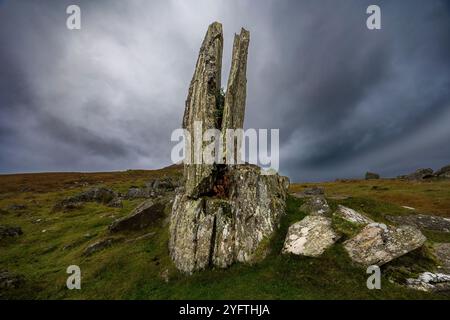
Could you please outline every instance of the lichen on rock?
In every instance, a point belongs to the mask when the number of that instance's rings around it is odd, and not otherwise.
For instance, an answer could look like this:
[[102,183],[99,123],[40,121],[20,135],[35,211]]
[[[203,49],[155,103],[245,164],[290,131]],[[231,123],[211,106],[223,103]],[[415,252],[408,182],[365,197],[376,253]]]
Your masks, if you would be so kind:
[[[237,261],[251,263],[262,240],[269,238],[278,226],[280,217],[284,214],[289,179],[276,175],[262,175],[259,167],[255,165],[234,163],[192,164],[194,155],[190,152],[188,162],[184,166],[185,185],[177,191],[170,220],[170,232],[169,247],[170,255],[177,268],[187,273],[213,266],[224,268]],[[223,133],[228,129],[243,129],[246,93],[246,69],[248,48],[250,37],[248,30],[242,29],[240,35],[235,35],[228,87],[222,102],[217,99],[223,98],[220,85],[221,63],[223,42],[222,27],[220,23],[214,22],[209,27],[201,47],[194,74],[189,89],[183,121],[183,127],[189,131],[194,130],[196,121],[202,121],[202,133],[208,129],[219,129]],[[241,147],[235,145],[237,151]],[[226,140],[226,135],[220,138]]]

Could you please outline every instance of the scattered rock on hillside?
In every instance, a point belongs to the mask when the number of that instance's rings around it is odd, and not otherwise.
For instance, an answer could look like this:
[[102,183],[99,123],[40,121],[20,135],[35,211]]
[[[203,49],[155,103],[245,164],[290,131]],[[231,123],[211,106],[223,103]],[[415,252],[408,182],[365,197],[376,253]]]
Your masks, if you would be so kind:
[[100,251],[113,245],[113,244],[121,242],[125,240],[124,238],[120,237],[121,238],[115,237],[110,237],[95,242],[91,244],[84,250],[83,255],[86,256],[92,255],[94,253]]
[[290,253],[298,255],[302,255],[311,257],[315,257],[319,256],[339,239],[339,235],[333,230],[330,218],[319,216],[307,216],[302,220],[290,226],[283,247],[282,253]]
[[350,222],[353,223],[361,225],[366,225],[374,222],[373,220],[363,214],[360,213],[350,208],[340,205],[338,205],[338,208],[334,214],[345,220]]
[[17,237],[23,234],[22,229],[19,227],[0,226],[0,240],[7,237]]
[[422,169],[418,169],[413,173],[406,175],[398,176],[397,178],[401,179],[412,180],[422,180],[431,178],[435,175],[433,175],[433,170],[430,168],[425,168],[427,169],[420,168]]
[[299,209],[308,214],[315,215],[325,215],[330,214],[331,210],[324,196],[314,196],[313,197],[307,198],[305,202]]
[[438,268],[444,272],[450,274],[450,243],[435,243],[433,247],[433,252],[439,263],[439,264]]
[[122,208],[123,206],[122,199],[119,197],[117,197],[113,199],[107,204],[107,206],[115,208]]
[[166,194],[167,193],[172,192],[181,185],[181,179],[174,177],[164,177],[162,178],[157,178],[149,181],[145,183],[145,187],[140,188],[134,186],[129,189],[125,196],[126,199],[149,198],[153,198],[157,196]]
[[382,265],[415,249],[421,247],[426,240],[425,236],[416,227],[408,226],[392,227],[377,223],[371,223],[366,226],[354,237],[344,242],[344,247],[353,261],[366,266],[373,265]]
[[386,219],[394,223],[398,224],[402,224],[411,225],[421,229],[436,231],[445,232],[450,232],[450,219],[437,216],[428,215],[420,214],[415,215],[399,216],[393,216],[389,215],[385,216]]
[[296,197],[301,198],[324,195],[324,188],[322,187],[316,186],[312,186],[314,187],[310,187],[306,188],[300,192],[299,192],[292,194]]
[[0,270],[0,289],[12,289],[17,288],[24,284],[25,281],[23,276],[14,274],[6,270],[2,270],[1,272]]
[[130,187],[128,191],[125,196],[126,199],[130,199],[147,198],[151,198],[157,195],[151,190],[147,188]]
[[303,195],[304,194],[308,196],[320,195],[324,195],[324,188],[319,186],[315,186],[307,188],[306,187],[303,191]]
[[435,172],[435,176],[443,178],[450,178],[450,165],[447,165],[440,169]]
[[96,202],[106,204],[110,203],[114,199],[118,197],[117,193],[110,189],[102,187],[95,187],[71,197],[64,199],[55,205],[54,210],[66,210],[77,209],[81,207],[84,202]]
[[79,201],[84,202],[88,202],[93,201],[101,203],[108,203],[112,200],[117,197],[117,193],[114,191],[110,189],[102,187],[95,187],[97,188],[92,188],[75,196],[74,198]]
[[406,280],[406,286],[409,288],[429,292],[435,292],[450,291],[450,275],[439,273],[425,272],[420,274],[417,279],[410,278]]
[[380,179],[380,175],[376,173],[368,172],[366,172],[365,177],[366,180],[379,179]]
[[111,232],[116,232],[128,230],[139,230],[147,227],[157,222],[165,216],[164,212],[167,202],[162,200],[156,201],[150,199],[145,201],[138,206],[127,216],[119,219],[115,221],[108,227]]
[[174,177],[162,177],[164,178],[150,180],[150,181],[146,183],[146,187],[156,192],[162,192],[173,191],[177,188],[181,186],[181,181],[182,179]]
[[23,210],[27,209],[27,206],[23,204],[13,204],[7,207],[8,212],[9,211],[16,211]]

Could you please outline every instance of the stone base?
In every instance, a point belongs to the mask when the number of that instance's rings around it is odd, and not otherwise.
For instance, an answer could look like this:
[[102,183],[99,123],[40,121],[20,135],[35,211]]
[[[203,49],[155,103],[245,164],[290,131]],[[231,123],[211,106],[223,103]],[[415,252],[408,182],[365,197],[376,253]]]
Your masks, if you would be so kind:
[[260,167],[253,165],[240,165],[229,167],[224,174],[222,181],[226,181],[226,184],[215,189],[221,190],[220,194],[200,197],[196,199],[190,198],[183,192],[178,193],[174,202],[170,223],[170,236],[169,246],[170,254],[177,268],[188,273],[211,266],[224,268],[237,261],[242,262],[251,262],[258,247],[263,239],[271,236],[273,232],[278,226],[280,217],[285,213],[285,204],[289,182],[288,178],[277,175],[260,175]]

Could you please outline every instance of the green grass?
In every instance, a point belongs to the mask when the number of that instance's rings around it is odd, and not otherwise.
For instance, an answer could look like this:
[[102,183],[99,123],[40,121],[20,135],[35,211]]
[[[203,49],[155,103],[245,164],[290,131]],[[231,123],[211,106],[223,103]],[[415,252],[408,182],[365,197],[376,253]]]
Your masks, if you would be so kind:
[[[26,277],[26,285],[19,289],[0,292],[0,298],[26,299],[420,299],[449,298],[442,295],[432,294],[406,289],[388,280],[404,271],[408,275],[434,265],[433,260],[426,254],[414,252],[399,259],[388,269],[389,265],[383,268],[382,290],[369,290],[366,286],[367,275],[366,270],[352,263],[342,246],[341,242],[333,246],[318,258],[311,258],[280,254],[286,233],[290,225],[304,218],[306,214],[299,210],[302,200],[289,196],[286,212],[280,222],[280,227],[274,235],[265,241],[268,251],[267,257],[252,265],[237,263],[225,270],[217,269],[197,272],[190,276],[177,272],[168,255],[168,219],[163,219],[161,223],[140,232],[117,234],[129,239],[153,232],[151,237],[131,242],[121,242],[87,257],[82,255],[84,249],[91,243],[108,236],[107,226],[114,220],[129,213],[141,200],[124,201],[124,208],[111,208],[95,203],[89,203],[79,210],[55,212],[51,210],[56,201],[79,192],[82,188],[68,188],[54,187],[49,181],[45,190],[20,192],[8,190],[0,195],[0,208],[5,208],[14,203],[22,203],[28,205],[26,210],[0,214],[0,225],[20,225],[25,233],[21,237],[0,241],[0,267]],[[343,200],[331,200],[330,204],[332,208],[342,204],[364,212],[375,219],[383,219],[384,213],[404,214],[408,212],[397,204],[359,196]],[[93,185],[97,182],[116,189],[126,190],[130,185],[144,182],[148,174],[140,173],[139,179],[126,180],[121,173],[119,179],[96,181],[91,177]],[[80,266],[82,274],[81,290],[67,290],[66,285],[66,267],[74,264]],[[334,224],[347,238],[355,232],[355,226],[333,219]],[[414,270],[402,270],[407,263],[417,266]],[[170,275],[168,283],[161,275],[166,272]],[[441,235],[434,235],[432,240],[446,238]]]

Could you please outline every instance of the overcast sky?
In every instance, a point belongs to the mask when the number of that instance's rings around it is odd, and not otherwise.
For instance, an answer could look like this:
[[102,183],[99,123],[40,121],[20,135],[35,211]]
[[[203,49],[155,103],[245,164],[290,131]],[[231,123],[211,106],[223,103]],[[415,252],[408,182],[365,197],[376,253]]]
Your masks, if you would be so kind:
[[[71,171],[103,171],[141,168],[150,169],[170,165],[171,131],[180,127],[188,88],[194,69],[200,45],[209,24],[214,21],[222,22],[224,31],[223,84],[229,73],[233,34],[245,26],[251,34],[248,62],[248,84],[245,128],[280,128],[280,171],[295,181],[329,180],[362,176],[367,170],[390,176],[407,173],[419,167],[437,168],[450,163],[450,1],[429,0],[425,1],[328,1],[324,0],[296,1],[237,0],[209,1],[126,1],[118,0],[74,1],[50,1],[0,0],[0,172]],[[81,8],[81,30],[70,31],[66,27],[66,6],[77,3]],[[368,30],[366,8],[370,3],[381,6],[381,30]]]

